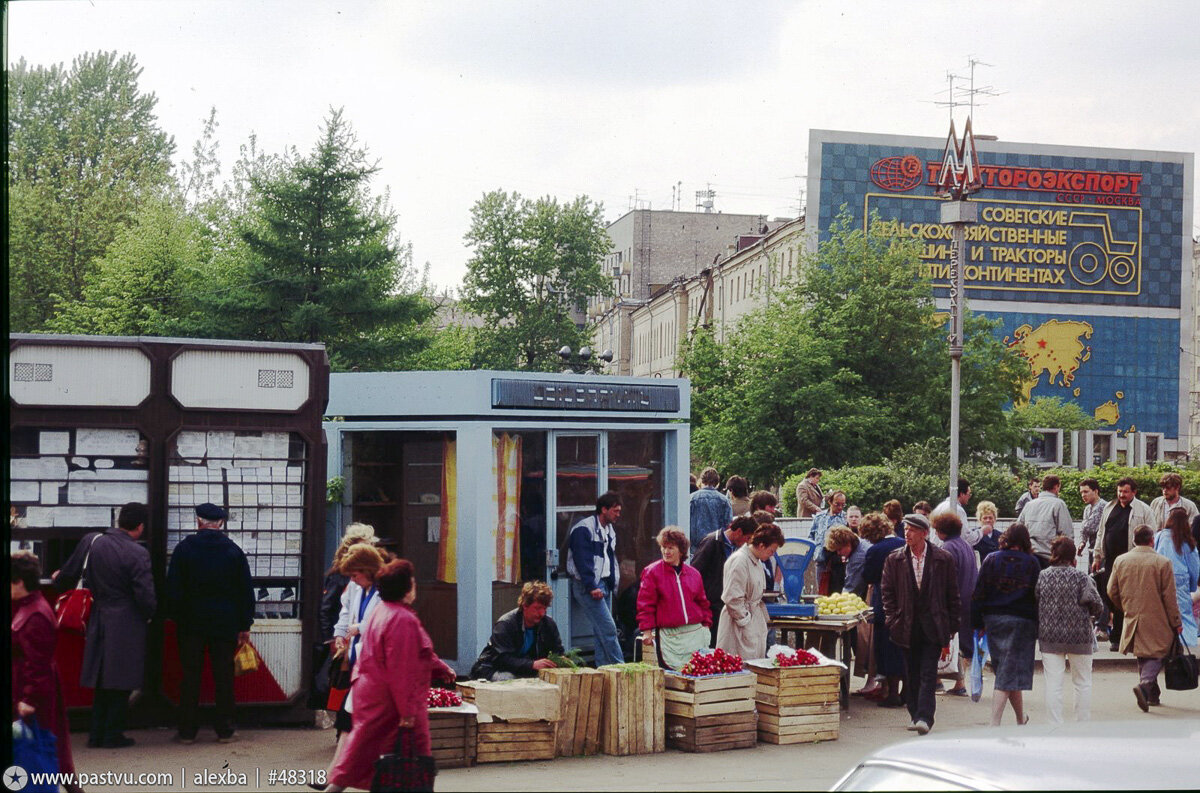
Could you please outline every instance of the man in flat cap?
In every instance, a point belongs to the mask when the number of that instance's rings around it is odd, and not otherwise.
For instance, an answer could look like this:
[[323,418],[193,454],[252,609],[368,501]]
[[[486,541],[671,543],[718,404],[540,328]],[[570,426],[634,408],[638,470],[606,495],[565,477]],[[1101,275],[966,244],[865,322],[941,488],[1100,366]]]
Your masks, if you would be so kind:
[[227,515],[222,508],[209,502],[196,507],[197,532],[181,541],[171,555],[167,578],[167,596],[169,615],[175,619],[182,678],[180,693],[178,742],[193,743],[198,731],[197,714],[201,672],[205,649],[209,654],[215,694],[215,729],[219,743],[235,741],[233,677],[234,671],[233,659],[237,648],[249,640],[249,630],[253,621],[254,599],[248,561],[240,548],[222,532]]
[[908,729],[923,735],[929,732],[934,723],[936,674],[941,648],[946,646],[959,625],[960,595],[957,582],[956,561],[952,555],[927,541],[931,526],[926,516],[914,513],[904,516],[905,546],[894,551],[885,559],[882,575],[881,592],[886,624],[892,641],[904,651],[906,666],[904,695],[911,719]]

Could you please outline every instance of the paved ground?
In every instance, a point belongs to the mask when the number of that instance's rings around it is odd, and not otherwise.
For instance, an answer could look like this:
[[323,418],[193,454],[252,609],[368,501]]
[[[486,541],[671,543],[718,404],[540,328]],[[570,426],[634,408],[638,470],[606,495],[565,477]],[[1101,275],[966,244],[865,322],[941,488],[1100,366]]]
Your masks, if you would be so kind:
[[[696,755],[668,750],[665,754],[622,758],[610,757],[566,758],[548,762],[495,764],[441,771],[436,784],[441,791],[506,790],[709,790],[750,789],[825,790],[859,758],[882,745],[908,739],[906,711],[879,708],[856,697],[842,717],[840,740],[813,745],[775,746],[762,744],[750,750]],[[139,744],[126,750],[86,749],[82,733],[73,735],[79,771],[131,773],[172,772],[173,786],[107,786],[107,790],[303,790],[303,785],[270,782],[270,771],[325,769],[333,752],[332,730],[296,729],[243,729],[238,744],[218,745],[210,732],[190,747],[171,743],[172,732],[167,729],[131,731]],[[1106,653],[1097,659],[1094,678],[1093,715],[1094,721],[1200,719],[1200,692],[1163,692],[1164,706],[1144,715],[1137,709],[1131,690],[1137,678],[1134,663]],[[965,698],[939,697],[935,732],[940,734],[967,727],[986,726],[990,720],[990,690],[978,704]],[[1027,698],[1033,724],[1046,722],[1041,672]],[[205,785],[196,783],[195,774],[203,772],[245,774],[246,784],[229,783],[229,778]],[[1014,721],[1009,711],[1004,724]]]

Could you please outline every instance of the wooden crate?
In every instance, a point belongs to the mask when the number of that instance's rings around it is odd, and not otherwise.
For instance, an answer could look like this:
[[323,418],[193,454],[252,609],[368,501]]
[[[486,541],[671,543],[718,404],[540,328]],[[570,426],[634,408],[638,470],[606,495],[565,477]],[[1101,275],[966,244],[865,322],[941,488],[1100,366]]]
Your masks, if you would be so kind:
[[555,743],[556,723],[551,721],[494,721],[480,721],[477,726],[477,745],[476,762],[481,763],[538,760],[552,760],[555,756]]
[[757,675],[755,699],[758,716],[758,740],[776,744],[786,744],[835,740],[839,737],[840,721],[840,667],[834,666],[776,668],[767,661],[751,661],[745,665]]
[[753,747],[756,743],[756,717],[755,706],[756,676],[750,672],[692,677],[666,672],[665,679],[666,740],[669,746],[686,751],[706,752]]
[[597,670],[587,668],[565,669],[554,668],[540,670],[538,678],[559,686],[562,692],[562,719],[558,724],[556,743],[556,756],[594,755],[599,753],[601,718],[604,702],[604,675]]
[[734,749],[753,748],[757,743],[757,718],[755,712],[751,711],[690,718],[686,717],[666,715],[666,742],[670,747],[683,751],[704,753]]
[[475,763],[477,748],[477,709],[472,705],[464,705],[456,708],[429,708],[429,722],[432,754],[439,768],[469,767]]
[[629,755],[665,752],[665,686],[663,669],[643,664],[620,664],[601,667],[599,671],[604,674],[604,704],[601,728],[601,750],[610,755]]

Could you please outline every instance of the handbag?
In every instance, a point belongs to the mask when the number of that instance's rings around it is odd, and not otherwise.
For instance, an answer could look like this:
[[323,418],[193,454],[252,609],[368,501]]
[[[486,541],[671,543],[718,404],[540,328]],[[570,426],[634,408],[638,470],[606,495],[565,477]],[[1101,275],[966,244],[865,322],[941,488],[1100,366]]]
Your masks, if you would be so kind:
[[392,753],[381,756],[375,763],[375,771],[370,790],[387,793],[395,791],[433,791],[434,781],[437,772],[434,758],[428,755],[416,756],[414,747],[416,732],[410,728],[400,728]]
[[[39,727],[34,717],[30,717],[28,721],[21,719],[13,722],[13,765],[22,768],[29,774],[57,774],[59,770],[56,736],[49,730]],[[58,784],[47,782],[35,785],[31,776],[22,790],[32,793],[58,793]]]
[[62,594],[56,601],[55,610],[57,625],[60,630],[86,635],[93,599],[92,592],[83,585],[91,549],[101,534],[97,533],[88,547],[76,587]]
[[951,638],[948,645],[942,648],[940,653],[937,671],[937,675],[942,676],[952,676],[956,677],[959,673],[959,662],[960,652],[958,639],[958,635],[956,632]]
[[1198,673],[1200,673],[1196,658],[1182,641],[1177,633],[1172,648],[1164,663],[1165,683],[1167,689],[1174,690],[1192,690],[1198,688]]
[[333,655],[330,665],[328,689],[329,693],[326,704],[326,709],[335,712],[340,711],[349,692],[351,677],[347,652],[343,650]]
[[245,644],[240,645],[235,654],[233,659],[235,676],[240,676],[257,670],[261,664],[261,659],[256,649],[248,640]]

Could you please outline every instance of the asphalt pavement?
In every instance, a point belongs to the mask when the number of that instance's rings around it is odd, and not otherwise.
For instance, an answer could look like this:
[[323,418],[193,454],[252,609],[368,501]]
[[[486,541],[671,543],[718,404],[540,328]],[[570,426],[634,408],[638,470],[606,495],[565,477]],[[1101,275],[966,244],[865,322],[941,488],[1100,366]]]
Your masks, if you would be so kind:
[[[843,713],[838,741],[786,746],[759,744],[756,748],[707,754],[689,754],[669,749],[663,754],[629,757],[595,756],[540,762],[490,764],[440,771],[436,787],[440,791],[603,790],[826,790],[861,757],[883,745],[912,738],[905,709],[884,709],[859,697],[852,697],[849,709]],[[82,732],[72,735],[78,771],[92,773],[137,774],[171,774],[170,784],[161,779],[152,784],[87,785],[87,789],[120,791],[307,790],[298,777],[326,769],[333,752],[333,730],[310,728],[244,728],[235,744],[217,744],[212,733],[203,731],[194,745],[173,744],[171,729],[134,730],[129,733],[138,743],[129,749],[88,749]],[[1094,666],[1092,721],[1200,719],[1200,691],[1163,693],[1163,705],[1142,715],[1131,691],[1137,679],[1134,661],[1105,651],[1098,655]],[[986,726],[990,720],[990,677],[985,677],[985,693],[977,704],[967,698],[939,696],[934,733],[939,735],[970,727]],[[1033,724],[1046,723],[1043,680],[1040,670],[1035,676],[1034,691],[1026,693],[1027,708]],[[1068,676],[1065,713],[1071,719],[1072,695]],[[1130,756],[1136,756],[1135,736],[1131,736]],[[1010,726],[1014,720],[1010,710],[1003,721]],[[852,691],[860,687],[864,680],[852,680]]]

